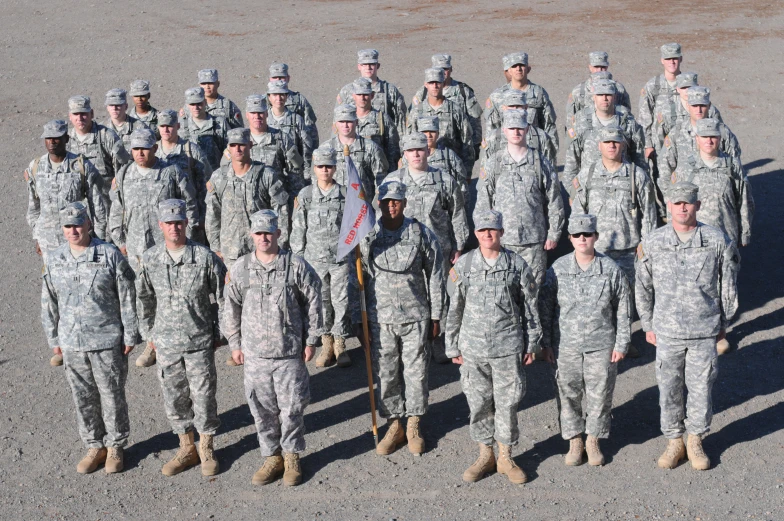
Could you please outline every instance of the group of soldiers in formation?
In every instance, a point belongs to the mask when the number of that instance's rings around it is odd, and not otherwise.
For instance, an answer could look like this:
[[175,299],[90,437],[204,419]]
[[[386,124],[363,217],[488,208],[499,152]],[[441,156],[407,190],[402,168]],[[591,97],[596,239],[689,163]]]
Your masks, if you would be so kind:
[[[198,73],[199,86],[187,90],[181,111],[153,109],[148,80],[132,81],[129,94],[118,88],[106,93],[107,120],[95,123],[90,98],[76,95],[68,100],[69,122],[54,119],[43,126],[47,153],[31,162],[24,175],[29,191],[28,221],[43,261],[42,324],[56,365],[64,364],[76,407],[79,432],[88,450],[76,470],[120,472],[130,430],[124,391],[130,351],[141,341],[146,344],[137,366],[157,365],[166,413],[181,447],[161,471],[169,477],[200,463],[204,476],[219,472],[213,443],[220,424],[217,411],[215,348],[228,342],[231,365],[243,365],[247,401],[254,418],[264,463],[251,480],[255,484],[302,482],[300,455],[305,449],[303,413],[310,400],[308,362],[320,345],[317,367],[351,365],[345,339],[355,335],[370,345],[377,403],[388,425],[376,452],[386,456],[406,444],[413,455],[426,451],[422,420],[428,409],[429,361],[460,364],[460,381],[470,409],[470,435],[479,445],[479,457],[462,476],[474,482],[495,471],[520,484],[528,478],[511,456],[519,436],[517,410],[525,390],[525,366],[539,358],[553,364],[562,437],[569,442],[566,465],[605,464],[598,440],[607,437],[618,361],[635,354],[630,328],[636,312],[649,343],[655,345],[662,431],[669,442],[657,465],[672,469],[687,457],[695,469],[710,468],[700,440],[710,429],[717,354],[728,350],[725,332],[737,308],[738,250],[750,242],[753,201],[738,142],[694,73],[681,72],[681,46],[661,46],[662,71],[643,87],[636,119],[626,89],[610,73],[607,52],[589,53],[590,77],[571,92],[566,110],[566,156],[560,180],[555,166],[559,143],[555,111],[546,90],[529,80],[528,54],[512,53],[502,57],[506,83],[491,93],[482,110],[471,87],[454,79],[450,55],[436,54],[408,108],[396,86],[378,78],[378,51],[358,51],[359,78],[339,90],[330,137],[320,144],[314,110],[302,94],[290,89],[287,64],[272,64],[266,93],[247,96],[244,112],[219,93],[218,71],[209,68]],[[344,210],[349,156],[356,168],[367,203],[381,213],[374,229],[353,253],[339,260],[336,255]],[[574,251],[547,265],[547,252],[555,249],[565,226]],[[362,332],[360,299],[366,302],[369,338]],[[479,184],[470,184],[474,163],[479,162]],[[365,285],[356,283],[360,265]]]

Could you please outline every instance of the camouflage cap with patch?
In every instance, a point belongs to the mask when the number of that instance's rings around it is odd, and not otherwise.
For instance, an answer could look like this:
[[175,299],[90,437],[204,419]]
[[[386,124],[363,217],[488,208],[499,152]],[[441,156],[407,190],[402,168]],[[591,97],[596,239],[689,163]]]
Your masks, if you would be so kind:
[[570,216],[568,224],[568,234],[587,233],[596,233],[597,220],[596,216],[589,214],[577,214],[575,213]]
[[67,133],[68,129],[68,125],[65,121],[61,120],[51,120],[43,125],[43,133],[41,136],[42,139],[50,138],[54,138],[61,137]]
[[178,115],[176,111],[170,109],[166,109],[158,112],[158,126],[173,126],[178,123]]
[[219,77],[217,69],[203,69],[198,72],[198,81],[200,84],[205,83],[215,83],[219,81]]
[[336,106],[333,112],[333,122],[346,121],[357,121],[356,108],[355,106],[347,104],[343,104]]
[[597,51],[589,53],[589,62],[590,66],[597,67],[609,67],[608,53],[603,51]]
[[676,43],[668,43],[660,46],[661,58],[664,59],[678,58],[682,57],[682,50],[680,44]]
[[451,55],[447,54],[436,54],[431,57],[432,68],[452,69],[451,59]]
[[186,204],[184,200],[176,199],[166,199],[158,204],[157,212],[158,214],[158,220],[161,222],[168,222],[183,221],[187,220],[186,209]]
[[516,89],[508,89],[503,95],[502,102],[503,106],[510,107],[522,107],[527,106],[527,99],[526,95],[523,91]]
[[694,204],[698,199],[698,194],[699,190],[698,186],[692,183],[683,181],[672,184],[667,193],[667,197],[668,201],[674,204],[684,202],[688,204]]
[[146,128],[138,128],[132,132],[130,139],[130,147],[133,149],[138,148],[151,149],[156,143],[156,137],[153,131],[145,127]]
[[105,96],[105,106],[111,106],[122,105],[127,103],[127,93],[124,89],[116,88],[108,91]]
[[228,130],[227,135],[227,145],[236,144],[241,144],[246,145],[250,144],[250,130],[247,128],[236,128]]
[[420,131],[418,132],[413,132],[404,136],[401,140],[400,145],[401,151],[404,151],[416,149],[424,149],[428,148],[427,141],[427,137]]
[[592,81],[593,91],[594,95],[615,95],[617,91],[616,85],[613,80],[605,79],[601,79],[603,80]]
[[275,233],[278,229],[278,214],[272,210],[267,209],[261,210],[251,215],[250,220],[250,233]]
[[358,58],[358,64],[376,64],[380,62],[378,60],[379,56],[379,52],[374,49],[364,49],[357,52]]
[[622,143],[626,141],[625,137],[621,128],[615,124],[611,124],[601,128],[598,134],[598,138],[599,142],[617,142]]
[[288,65],[284,63],[276,63],[271,64],[269,68],[269,75],[271,78],[280,77],[288,77]]
[[186,104],[197,104],[205,101],[205,95],[203,87],[194,87],[186,90],[185,93],[185,100]]
[[523,129],[528,127],[527,115],[524,110],[507,110],[503,112],[503,128],[508,129],[516,128]]
[[688,104],[693,106],[698,105],[710,105],[710,90],[706,87],[696,86],[698,87],[691,87],[687,92],[687,100]]
[[131,82],[129,92],[131,96],[139,96],[150,95],[150,82],[146,80],[139,79]]
[[86,222],[89,218],[87,209],[83,203],[77,201],[68,204],[59,212],[60,222],[62,226],[66,226],[71,225],[80,226]]
[[510,68],[515,65],[520,64],[527,66],[528,64],[528,57],[527,53],[523,52],[516,52],[508,54],[503,57],[503,62],[504,70],[508,70]]
[[247,96],[245,101],[246,105],[246,113],[264,113],[268,111],[268,106],[266,96],[255,94]]
[[352,83],[352,93],[359,95],[366,95],[373,94],[372,83],[370,79],[362,77],[355,79]]
[[698,86],[698,77],[697,73],[688,72],[684,72],[676,76],[675,87],[679,89],[684,88],[694,87]]
[[417,127],[420,132],[440,132],[439,122],[439,118],[436,116],[428,116],[426,117],[421,117],[417,119]]
[[337,162],[337,151],[328,144],[325,144],[318,147],[312,154],[312,164],[315,166],[336,166]]
[[474,227],[475,230],[492,229],[499,230],[503,230],[503,215],[495,210],[490,209],[486,210],[480,211],[473,215]]
[[443,83],[445,78],[445,74],[443,68],[429,68],[425,70],[425,83],[436,82]]
[[406,185],[398,180],[390,180],[381,184],[378,189],[378,200],[381,201],[389,199],[398,200],[406,200]]
[[92,111],[90,100],[89,96],[80,95],[76,95],[69,98],[68,103],[69,113],[87,113]]
[[718,120],[713,118],[704,118],[697,121],[696,124],[696,135],[703,137],[721,137],[720,125]]
[[289,94],[289,91],[287,82],[278,80],[267,83],[267,87],[266,94]]

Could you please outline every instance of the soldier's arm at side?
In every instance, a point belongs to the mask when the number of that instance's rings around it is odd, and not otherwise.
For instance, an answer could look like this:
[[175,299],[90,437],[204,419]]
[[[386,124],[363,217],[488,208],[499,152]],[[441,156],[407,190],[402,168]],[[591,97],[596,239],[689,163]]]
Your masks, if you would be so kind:
[[137,299],[138,307],[137,311],[139,322],[139,331],[143,341],[152,341],[151,335],[155,322],[157,307],[157,300],[154,288],[150,280],[149,276],[147,263],[148,259],[144,255],[140,272],[138,275],[137,286]]
[[128,262],[119,252],[112,251],[118,297],[119,298],[121,319],[123,326],[124,334],[124,338],[123,342],[125,346],[133,346],[139,342],[139,324],[137,316],[136,303],[136,298],[135,275]]
[[48,267],[44,267],[41,300],[41,316],[42,326],[50,348],[53,349],[60,347],[58,335],[59,315],[59,305],[57,292],[51,280],[51,275]]
[[266,202],[270,208],[278,214],[279,227],[282,232],[279,241],[282,247],[288,246],[290,226],[291,226],[288,209],[288,194],[277,171],[269,167],[265,167],[262,173],[265,179],[266,183],[259,183],[259,186],[264,185],[268,187],[266,194],[260,194],[262,200]]
[[[643,239],[652,231],[657,227],[658,213],[656,206],[654,188],[650,177],[646,172],[638,168],[635,174],[635,178],[637,183],[637,194],[638,192],[637,202],[641,215],[641,238]],[[632,169],[637,165],[631,165]]]
[[427,276],[428,282],[428,291],[430,299],[430,320],[437,321],[441,319],[443,312],[444,297],[446,288],[445,281],[443,255],[438,241],[434,233],[422,225],[423,238],[422,245],[424,249],[424,270]]
[[740,246],[744,247],[750,244],[752,231],[752,224],[755,208],[752,192],[752,188],[745,169],[736,158],[731,158],[733,173],[733,182],[736,194],[737,200],[739,230]]
[[307,219],[307,210],[305,206],[303,194],[304,188],[295,200],[292,218],[292,229],[290,237],[290,247],[292,252],[298,255],[303,255],[306,245]]
[[93,222],[93,227],[95,235],[100,239],[108,241],[108,213],[102,189],[103,185],[103,180],[95,167],[88,160],[84,161],[86,187],[85,188],[87,199],[86,203],[90,211]]
[[740,255],[736,247],[735,243],[727,238],[726,243],[722,245],[720,253],[719,282],[720,286],[721,306],[721,326],[722,330],[726,330],[738,309],[737,277],[740,266]]
[[645,140],[645,148],[654,148],[652,131],[655,100],[649,88],[648,84],[646,84],[641,91],[640,100],[638,106],[638,118],[643,128]]
[[207,273],[210,293],[214,295],[217,304],[216,315],[213,316],[213,340],[217,343],[225,339],[221,322],[223,307],[224,309],[224,295],[227,270],[226,266],[218,256],[210,251],[207,264],[209,269]]
[[176,172],[177,189],[181,198],[186,202],[186,215],[188,219],[188,227],[185,234],[191,236],[193,228],[197,228],[201,220],[197,200],[196,190],[190,177],[181,170],[175,164],[170,167],[175,168]]
[[571,184],[574,189],[574,194],[571,203],[571,213],[584,214],[589,212],[588,197],[589,196],[587,188],[585,184],[587,176],[587,170],[583,168],[576,177],[576,181]]
[[653,275],[652,260],[647,253],[648,243],[643,240],[642,247],[638,254],[638,259],[636,264],[635,291],[635,302],[638,314],[640,318],[641,328],[647,333],[652,331],[652,325],[655,297]]
[[35,180],[32,175],[32,168],[33,162],[25,171],[23,175],[28,189],[28,206],[26,215],[26,219],[34,235],[38,219],[40,216],[40,199],[37,192],[37,188],[35,184]]
[[459,270],[463,270],[463,264],[458,259],[459,266],[457,265],[450,270],[448,286],[450,290],[450,298],[445,327],[445,334],[446,356],[450,358],[457,358],[462,355],[459,349],[459,337],[462,326],[466,301],[466,288],[462,277]]
[[389,172],[394,171],[401,157],[400,146],[400,136],[397,128],[391,118],[386,115],[382,115],[385,121],[386,141],[386,155],[388,159],[388,166],[387,168]]
[[112,180],[112,186],[110,192],[110,198],[112,202],[110,209],[108,225],[109,230],[109,234],[113,243],[122,250],[125,246],[126,240],[124,226],[124,202],[116,182],[116,178]]
[[612,301],[615,313],[616,321],[616,340],[613,350],[621,354],[626,355],[631,341],[631,326],[632,322],[631,309],[631,295],[628,280],[621,270],[617,269],[611,281],[611,286],[614,290]]
[[222,316],[223,333],[227,340],[231,351],[241,351],[241,327],[243,298],[241,273],[244,268],[242,261],[237,261],[233,266],[229,267],[229,275],[224,290],[224,306]]
[[448,177],[451,181],[449,184],[451,192],[448,199],[448,211],[451,217],[454,243],[452,248],[456,252],[463,252],[468,239],[469,231],[468,222],[465,207],[465,203],[462,191],[458,182],[448,174],[444,172],[444,177]]
[[303,272],[302,275],[302,282],[300,286],[300,290],[305,298],[305,306],[303,317],[305,320],[304,329],[307,333],[306,346],[317,346],[324,329],[323,318],[323,306],[321,293],[322,289],[322,284],[320,279],[312,266],[302,259]]
[[543,89],[543,93],[545,100],[543,111],[544,113],[544,130],[550,138],[557,152],[559,145],[559,138],[556,123],[556,112],[548,94]]
[[104,128],[107,138],[104,143],[106,148],[105,152],[112,158],[113,170],[115,174],[125,165],[133,162],[133,159],[124,146],[121,138],[112,129]]
[[562,174],[565,187],[571,196],[574,197],[574,188],[572,184],[573,179],[578,175],[581,168],[581,156],[583,149],[583,135],[577,134],[575,129],[570,127],[570,136],[573,136],[565,152],[564,165]]
[[492,209],[494,204],[495,184],[495,171],[496,163],[495,156],[489,158],[488,162],[484,166],[480,168],[479,179],[477,186],[477,192],[474,213],[484,210]]
[[557,243],[560,239],[565,220],[565,214],[560,189],[560,185],[556,170],[549,160],[542,156],[542,173],[545,191],[547,198],[547,212],[548,224],[547,240]]
[[212,251],[217,252],[221,251],[220,235],[221,225],[221,203],[214,185],[216,178],[219,173],[215,172],[207,184],[206,214],[205,219],[205,231]]
[[542,343],[542,324],[539,309],[539,295],[540,289],[536,282],[535,276],[529,266],[525,264],[524,268],[521,272],[520,277],[520,294],[524,300],[520,304],[521,318],[525,323],[525,331],[527,339],[524,354],[532,354],[537,352],[541,349]]
[[557,299],[558,289],[558,281],[554,270],[551,266],[547,271],[545,276],[545,280],[540,290],[538,303],[539,315],[541,323],[542,336],[541,344],[544,349],[554,349],[554,336],[553,329],[555,326],[555,316],[557,315],[558,303]]

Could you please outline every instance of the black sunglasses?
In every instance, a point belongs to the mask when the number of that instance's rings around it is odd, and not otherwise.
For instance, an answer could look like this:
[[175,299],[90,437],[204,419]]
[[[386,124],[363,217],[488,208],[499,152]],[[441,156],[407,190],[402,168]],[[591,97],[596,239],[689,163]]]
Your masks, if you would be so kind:
[[594,234],[594,232],[578,232],[580,233],[571,234],[569,235],[573,238],[586,237],[592,237]]

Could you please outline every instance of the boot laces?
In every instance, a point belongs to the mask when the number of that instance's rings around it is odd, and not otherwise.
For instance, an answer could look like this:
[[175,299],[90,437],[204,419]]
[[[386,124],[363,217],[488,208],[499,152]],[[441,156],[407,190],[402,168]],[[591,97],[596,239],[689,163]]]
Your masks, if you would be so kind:
[[142,356],[150,356],[154,351],[151,344],[149,343],[147,343],[145,348],[142,354]]
[[190,446],[181,446],[178,451],[175,455],[175,459],[181,463],[185,463],[189,458],[191,453],[189,449]]
[[291,470],[298,472],[300,471],[299,459],[296,454],[292,453],[290,454],[286,454],[285,457],[286,466]]
[[410,417],[407,425],[410,435],[409,437],[416,438],[420,438],[421,436],[419,430],[419,422],[418,418],[414,420],[414,417]]
[[569,452],[573,454],[582,454],[583,447],[582,440],[581,440],[577,438],[573,438],[570,442],[570,448]]
[[96,458],[98,454],[101,449],[99,448],[89,448],[87,453],[87,457],[90,458]]
[[695,456],[699,457],[703,457],[707,456],[705,454],[699,438],[696,438],[696,441],[691,443],[691,448],[694,455]]
[[116,460],[120,460],[120,452],[119,448],[115,447],[110,447],[108,450],[107,458],[110,459]]
[[673,441],[669,443],[666,450],[666,454],[672,459],[676,458],[679,454],[680,450],[679,451],[680,447],[675,441],[677,440],[673,440]]
[[599,452],[599,445],[598,438],[594,438],[590,437],[592,438],[588,438],[586,445],[588,450],[591,451],[595,452]]
[[267,476],[271,476],[273,473],[277,465],[277,456],[269,456],[265,461],[261,469],[262,473]]
[[201,457],[203,461],[210,461],[214,460],[214,451],[213,447],[208,444],[204,438],[200,439]]

